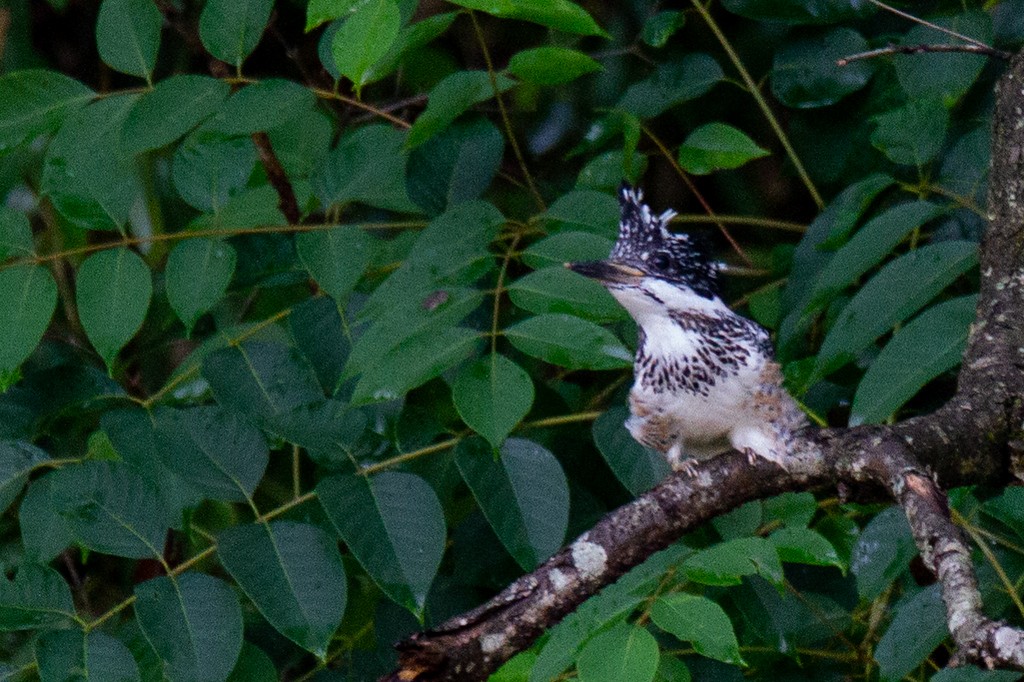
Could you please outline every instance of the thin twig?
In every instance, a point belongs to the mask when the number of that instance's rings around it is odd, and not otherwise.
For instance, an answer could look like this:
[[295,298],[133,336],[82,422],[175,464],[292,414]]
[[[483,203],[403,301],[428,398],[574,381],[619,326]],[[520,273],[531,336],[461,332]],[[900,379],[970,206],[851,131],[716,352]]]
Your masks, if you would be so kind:
[[926,53],[970,53],[994,57],[1004,60],[1009,60],[1012,55],[1007,52],[990,47],[971,44],[935,44],[901,45],[890,44],[885,47],[854,54],[837,60],[836,65],[842,67],[847,66],[850,62],[865,60],[887,55],[904,54],[912,55]]
[[268,180],[278,195],[278,207],[289,223],[298,223],[302,217],[292,185],[278,157],[273,148],[267,133],[260,131],[250,135],[256,148]]
[[867,0],[872,4],[884,10],[915,23],[919,24],[972,44],[981,48],[995,49],[976,39],[938,25],[910,14],[884,3],[879,0]]

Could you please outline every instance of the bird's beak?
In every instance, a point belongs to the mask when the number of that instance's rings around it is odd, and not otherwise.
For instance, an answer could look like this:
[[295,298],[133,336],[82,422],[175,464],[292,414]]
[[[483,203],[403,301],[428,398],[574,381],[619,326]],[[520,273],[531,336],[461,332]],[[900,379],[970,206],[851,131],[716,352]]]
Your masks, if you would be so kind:
[[604,283],[620,283],[625,284],[634,283],[645,276],[644,272],[636,268],[609,260],[591,261],[566,263],[565,267],[577,273]]

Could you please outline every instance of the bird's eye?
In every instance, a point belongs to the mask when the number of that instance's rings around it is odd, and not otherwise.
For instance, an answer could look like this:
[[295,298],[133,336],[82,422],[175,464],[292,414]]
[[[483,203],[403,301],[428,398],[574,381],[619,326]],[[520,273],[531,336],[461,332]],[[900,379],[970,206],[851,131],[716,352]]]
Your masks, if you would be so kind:
[[669,268],[671,261],[668,255],[663,252],[657,252],[651,259],[652,266],[658,270],[666,270]]

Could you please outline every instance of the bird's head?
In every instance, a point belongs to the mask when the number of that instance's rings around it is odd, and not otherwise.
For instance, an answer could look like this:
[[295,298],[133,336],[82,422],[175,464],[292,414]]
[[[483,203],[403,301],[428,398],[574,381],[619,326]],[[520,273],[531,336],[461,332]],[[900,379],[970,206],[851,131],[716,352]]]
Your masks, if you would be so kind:
[[718,266],[710,260],[702,247],[688,234],[671,234],[666,227],[675,213],[672,209],[656,216],[642,200],[643,192],[624,183],[619,188],[621,215],[618,238],[608,260],[567,263],[569,269],[601,282],[638,321],[649,313],[663,313],[667,310],[682,310],[719,304]]

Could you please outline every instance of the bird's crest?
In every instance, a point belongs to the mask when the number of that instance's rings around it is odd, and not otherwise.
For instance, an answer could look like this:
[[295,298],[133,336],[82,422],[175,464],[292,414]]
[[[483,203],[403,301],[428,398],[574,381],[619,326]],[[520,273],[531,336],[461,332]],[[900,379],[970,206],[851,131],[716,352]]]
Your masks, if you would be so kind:
[[653,214],[649,206],[643,202],[643,191],[623,182],[619,189],[619,201],[621,212],[618,238],[611,253],[611,260],[635,266],[653,276],[688,286],[698,294],[707,298],[715,298],[719,293],[717,265],[711,262],[702,245],[689,234],[671,234],[666,227],[677,212],[670,209],[658,215]]

